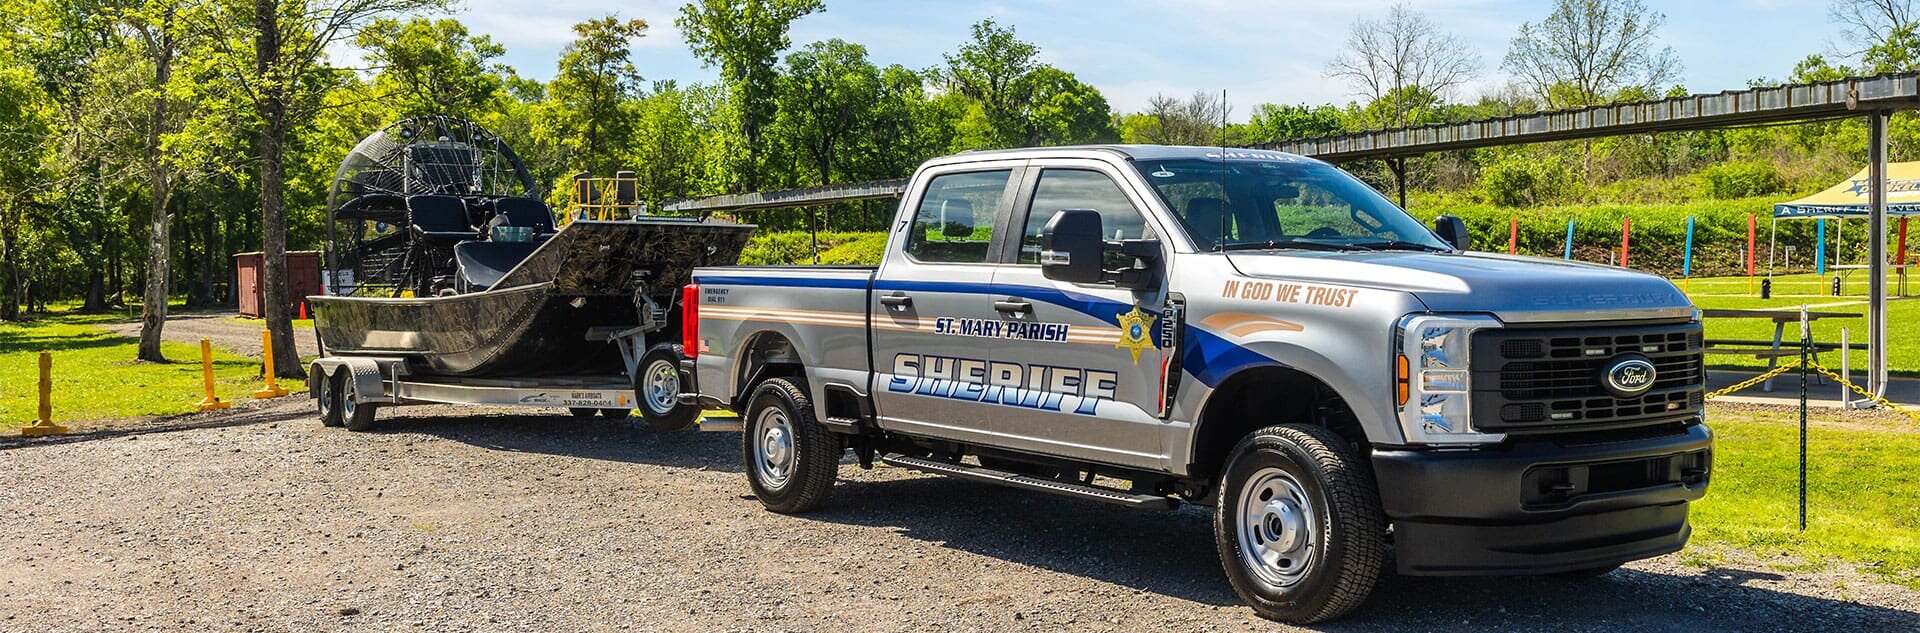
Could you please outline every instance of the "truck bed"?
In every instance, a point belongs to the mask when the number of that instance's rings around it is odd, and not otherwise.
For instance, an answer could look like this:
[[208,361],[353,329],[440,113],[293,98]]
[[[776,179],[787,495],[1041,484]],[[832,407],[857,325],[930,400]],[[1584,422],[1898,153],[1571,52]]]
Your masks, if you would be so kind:
[[818,399],[828,384],[844,385],[865,394],[870,378],[868,350],[869,294],[877,266],[796,265],[792,266],[740,266],[696,268],[692,276],[700,288],[697,380],[704,393],[734,393],[741,376],[732,375],[731,369],[745,366],[756,349],[761,356],[789,354],[792,362],[803,364],[816,379],[810,386]]

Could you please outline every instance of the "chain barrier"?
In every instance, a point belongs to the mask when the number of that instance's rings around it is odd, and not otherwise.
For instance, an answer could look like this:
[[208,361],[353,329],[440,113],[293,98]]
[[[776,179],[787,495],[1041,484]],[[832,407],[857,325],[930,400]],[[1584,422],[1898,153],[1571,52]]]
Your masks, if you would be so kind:
[[1796,368],[1800,365],[1801,361],[1797,359],[1789,359],[1789,360],[1765,373],[1761,374],[1749,379],[1716,391],[1706,394],[1704,398],[1709,400],[1748,388]]
[[1916,422],[1920,422],[1920,413],[1896,404],[1883,397],[1877,396],[1869,392],[1865,389],[1843,378],[1834,371],[1821,365],[1816,361],[1808,361],[1808,366],[1815,371],[1831,379],[1878,406],[1901,414]]

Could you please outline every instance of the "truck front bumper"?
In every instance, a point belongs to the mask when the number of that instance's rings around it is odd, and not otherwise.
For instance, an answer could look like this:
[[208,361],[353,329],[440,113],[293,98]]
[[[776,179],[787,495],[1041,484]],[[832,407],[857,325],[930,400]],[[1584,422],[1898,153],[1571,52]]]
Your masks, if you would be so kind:
[[1372,460],[1384,509],[1392,524],[1399,573],[1414,575],[1496,575],[1545,574],[1604,566],[1661,555],[1682,549],[1689,536],[1688,504],[1704,496],[1711,470],[1711,432],[1696,420],[1685,428],[1633,439],[1590,440],[1514,439],[1497,446],[1471,450],[1375,450]]

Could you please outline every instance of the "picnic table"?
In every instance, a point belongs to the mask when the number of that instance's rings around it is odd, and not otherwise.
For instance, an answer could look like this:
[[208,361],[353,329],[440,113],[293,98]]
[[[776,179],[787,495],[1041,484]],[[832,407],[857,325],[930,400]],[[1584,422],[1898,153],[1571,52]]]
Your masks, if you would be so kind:
[[[1785,325],[1799,322],[1803,313],[1799,310],[1703,309],[1702,318],[1739,319],[1768,319],[1773,321],[1775,326],[1771,341],[1758,341],[1719,339],[1709,339],[1704,341],[1706,353],[1737,354],[1750,354],[1758,358],[1767,358],[1769,371],[1776,368],[1780,357],[1800,355],[1799,346],[1782,349]],[[1859,313],[1808,311],[1804,315],[1809,322],[1825,318],[1857,318],[1863,316]],[[1838,349],[1839,344],[1814,342],[1811,346],[1817,358],[1817,352]],[[1773,378],[1769,378],[1762,384],[1762,391],[1771,393]],[[1865,349],[1865,344],[1851,344],[1853,349]]]

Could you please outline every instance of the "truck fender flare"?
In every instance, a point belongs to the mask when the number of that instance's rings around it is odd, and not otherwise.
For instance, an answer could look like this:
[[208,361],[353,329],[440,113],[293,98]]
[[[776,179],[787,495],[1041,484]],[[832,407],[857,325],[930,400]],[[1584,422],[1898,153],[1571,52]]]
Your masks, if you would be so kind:
[[741,343],[735,351],[734,358],[738,359],[734,375],[730,376],[730,401],[742,401],[749,396],[748,392],[761,375],[763,366],[771,363],[751,357],[754,351],[769,344],[776,339],[792,352],[791,358],[777,359],[777,362],[788,362],[804,366],[810,355],[800,342],[800,337],[791,325],[784,323],[769,323],[740,338]]

